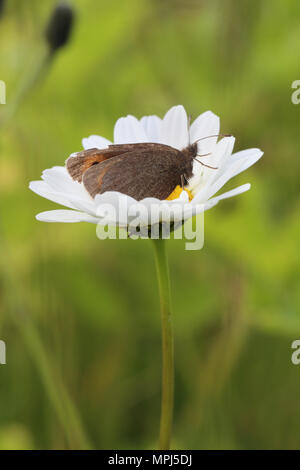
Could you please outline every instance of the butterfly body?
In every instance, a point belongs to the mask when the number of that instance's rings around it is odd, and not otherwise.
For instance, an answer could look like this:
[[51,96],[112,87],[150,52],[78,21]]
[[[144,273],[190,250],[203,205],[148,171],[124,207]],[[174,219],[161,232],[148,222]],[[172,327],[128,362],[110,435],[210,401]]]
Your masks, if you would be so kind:
[[167,145],[155,143],[137,143],[135,144],[116,144],[104,149],[91,149],[80,152],[68,158],[66,165],[68,171],[73,179],[83,183],[85,187],[92,197],[107,191],[118,191],[139,200],[149,197],[154,197],[162,200],[167,198],[178,185],[184,185],[192,175],[193,161],[197,154],[197,144],[192,144],[181,151]]

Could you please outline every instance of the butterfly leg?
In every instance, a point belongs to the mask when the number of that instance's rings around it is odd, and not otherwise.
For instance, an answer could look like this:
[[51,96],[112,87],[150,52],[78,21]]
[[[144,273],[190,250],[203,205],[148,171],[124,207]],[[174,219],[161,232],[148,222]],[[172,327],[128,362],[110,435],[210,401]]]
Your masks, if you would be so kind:
[[181,184],[182,190],[184,190],[185,182],[186,179],[184,174],[182,174],[181,177]]

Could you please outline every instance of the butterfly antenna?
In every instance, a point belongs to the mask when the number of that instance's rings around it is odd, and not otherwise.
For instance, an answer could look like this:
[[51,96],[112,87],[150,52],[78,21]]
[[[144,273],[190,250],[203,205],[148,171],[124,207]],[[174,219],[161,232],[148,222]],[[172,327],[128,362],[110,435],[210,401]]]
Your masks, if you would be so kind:
[[216,135],[211,135],[197,139],[197,140],[193,142],[196,143],[200,141],[204,140],[208,138],[217,137],[232,137],[232,135],[230,134],[214,134]]
[[211,155],[213,153],[209,152],[211,153],[203,154],[198,154],[195,156],[204,157]]
[[190,131],[192,116],[193,115],[189,114],[188,117],[187,127],[189,139],[189,146],[190,144]]
[[194,159],[203,166],[211,169],[217,170],[218,168],[219,167],[214,167],[204,163],[196,158]]

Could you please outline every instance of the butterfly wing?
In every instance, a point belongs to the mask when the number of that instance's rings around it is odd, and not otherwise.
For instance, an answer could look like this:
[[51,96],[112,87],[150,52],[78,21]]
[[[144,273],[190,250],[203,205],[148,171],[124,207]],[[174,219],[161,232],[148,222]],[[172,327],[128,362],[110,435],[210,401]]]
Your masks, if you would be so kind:
[[92,166],[100,163],[125,152],[124,150],[120,149],[117,150],[108,148],[102,149],[93,148],[79,152],[74,155],[69,157],[66,161],[66,167],[71,177],[78,182],[82,182],[82,177],[85,172]]
[[167,150],[175,150],[174,148],[168,145],[156,143],[146,142],[147,143],[119,144],[113,144],[109,145],[109,149],[116,151],[119,151],[123,153],[124,151],[128,152],[137,151],[143,151],[152,150],[156,151]]
[[79,152],[69,157],[66,161],[66,168],[73,179],[79,182],[82,182],[82,175],[92,166],[117,156],[124,155],[130,152],[135,151],[141,152],[147,149],[152,149],[158,151],[162,149],[171,149],[173,148],[162,144],[150,143],[137,143],[135,144],[111,144],[108,148],[102,149],[93,148]]
[[157,151],[157,148],[149,148],[142,150],[134,148],[134,151],[128,152],[120,156],[109,159],[91,167],[83,174],[83,184],[93,198],[97,194],[101,194],[107,191],[117,191],[128,195],[138,200],[148,197],[154,197],[160,199],[165,199],[170,195],[177,185],[181,185],[181,176],[184,171],[184,161],[181,152],[168,146],[164,146]]

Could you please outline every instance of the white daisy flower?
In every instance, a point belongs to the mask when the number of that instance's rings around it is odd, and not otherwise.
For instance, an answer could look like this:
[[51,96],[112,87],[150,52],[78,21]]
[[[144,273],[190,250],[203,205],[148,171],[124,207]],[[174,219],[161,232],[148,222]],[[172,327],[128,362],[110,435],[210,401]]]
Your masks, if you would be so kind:
[[[189,144],[198,141],[198,160],[193,160],[193,174],[184,189],[178,185],[166,200],[149,197],[138,201],[132,197],[117,191],[107,191],[92,197],[82,182],[73,180],[65,166],[58,166],[45,170],[42,175],[42,180],[30,182],[30,189],[39,195],[68,208],[64,210],[52,210],[38,214],[36,219],[46,222],[87,222],[105,224],[110,223],[124,227],[128,226],[133,216],[132,207],[139,216],[139,224],[144,225],[149,224],[149,214],[145,208],[149,209],[155,204],[159,209],[159,221],[164,222],[164,218],[169,221],[168,208],[173,210],[173,220],[178,222],[210,208],[217,204],[220,200],[240,194],[250,189],[250,184],[245,184],[215,197],[215,195],[229,180],[255,163],[264,154],[261,150],[254,148],[245,150],[232,154],[235,138],[231,137],[223,137],[218,142],[219,126],[219,119],[212,111],[203,112],[190,126],[184,107],[180,105],[171,108],[161,120],[158,116],[145,116],[139,120],[133,116],[123,117],[117,120],[114,129],[114,143],[101,136],[93,135],[83,139],[82,143],[85,150],[93,148],[103,149],[112,144],[147,143],[159,143],[167,145],[179,150],[186,148]],[[107,215],[106,210],[108,205],[114,207],[116,215],[112,221]]]

